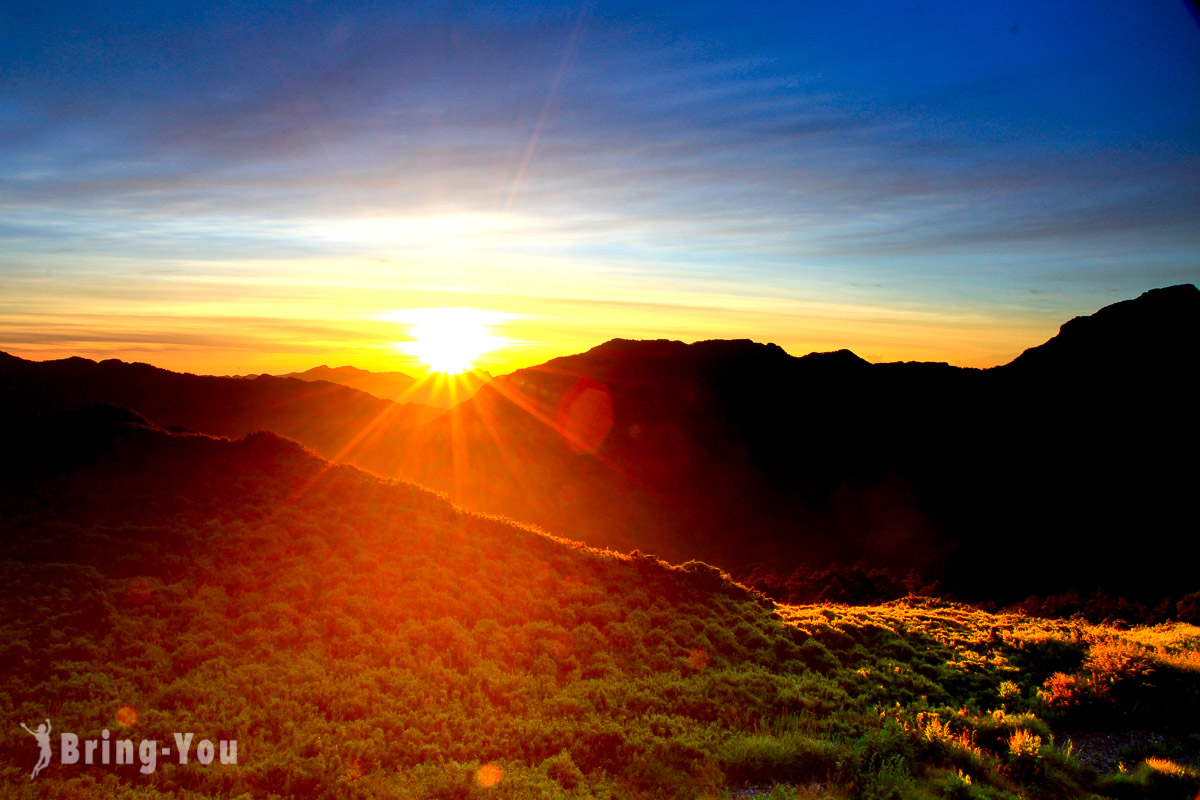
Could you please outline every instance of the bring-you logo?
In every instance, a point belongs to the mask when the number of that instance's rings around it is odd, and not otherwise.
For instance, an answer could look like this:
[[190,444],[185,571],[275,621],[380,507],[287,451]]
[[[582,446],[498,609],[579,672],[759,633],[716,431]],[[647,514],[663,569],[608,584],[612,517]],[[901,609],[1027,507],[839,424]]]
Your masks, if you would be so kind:
[[[58,744],[59,765],[138,765],[141,774],[151,774],[157,769],[158,759],[175,757],[179,765],[198,764],[205,767],[216,761],[223,765],[238,764],[237,739],[213,741],[205,737],[196,741],[193,732],[173,733],[173,747],[160,745],[157,740],[149,739],[114,738],[109,729],[103,729],[98,737],[82,738],[73,732],[60,732]],[[38,757],[30,776],[31,781],[53,760],[54,753],[51,721],[48,717],[33,730],[23,722],[19,725],[37,741]],[[124,726],[125,721],[119,712],[118,717]]]

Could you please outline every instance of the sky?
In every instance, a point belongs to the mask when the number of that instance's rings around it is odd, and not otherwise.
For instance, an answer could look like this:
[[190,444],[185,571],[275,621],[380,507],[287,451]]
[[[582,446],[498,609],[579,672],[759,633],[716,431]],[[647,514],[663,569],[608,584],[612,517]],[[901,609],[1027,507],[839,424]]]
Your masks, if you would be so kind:
[[324,364],[413,371],[412,315],[443,307],[473,309],[495,348],[476,364],[497,373],[587,349],[611,338],[747,338],[778,343],[794,355],[846,347],[871,361],[932,360],[985,368],[1051,337],[1063,321],[1150,289],[1200,279],[1200,23],[1187,2],[876,2],[801,0],[786,3],[476,2],[29,2],[0,4],[0,349],[27,358],[114,357],[207,374],[286,372]]

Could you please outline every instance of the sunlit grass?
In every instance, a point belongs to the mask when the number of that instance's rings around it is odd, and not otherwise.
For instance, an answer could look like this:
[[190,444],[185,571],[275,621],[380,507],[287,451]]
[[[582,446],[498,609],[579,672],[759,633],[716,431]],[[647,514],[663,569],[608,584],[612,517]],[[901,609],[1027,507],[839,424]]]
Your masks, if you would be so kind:
[[[650,556],[596,550],[493,517],[472,514],[412,485],[381,481],[348,467],[321,463],[296,446],[262,433],[238,443],[186,436],[186,496],[164,520],[162,485],[114,501],[112,470],[94,470],[71,492],[58,487],[41,515],[23,517],[20,543],[40,542],[58,558],[91,547],[88,564],[0,561],[5,616],[0,692],[12,700],[4,724],[53,715],[56,728],[85,734],[123,719],[142,737],[166,740],[185,723],[204,736],[238,736],[244,763],[207,771],[163,770],[150,785],[107,774],[106,794],[120,799],[273,793],[281,797],[652,798],[742,797],[958,798],[1151,796],[1163,782],[1187,790],[1197,767],[1168,749],[1124,772],[1100,776],[1080,763],[1063,731],[1118,723],[1146,730],[1185,730],[1200,711],[1196,628],[1174,625],[1132,630],[981,610],[927,598],[909,598],[880,606],[779,606],[730,581],[719,569],[694,561],[677,567]],[[69,796],[96,777],[63,768],[38,779],[50,794]],[[0,770],[0,780],[29,778],[16,749]],[[170,476],[169,461],[156,457],[154,471]],[[232,450],[240,460],[211,459]]]

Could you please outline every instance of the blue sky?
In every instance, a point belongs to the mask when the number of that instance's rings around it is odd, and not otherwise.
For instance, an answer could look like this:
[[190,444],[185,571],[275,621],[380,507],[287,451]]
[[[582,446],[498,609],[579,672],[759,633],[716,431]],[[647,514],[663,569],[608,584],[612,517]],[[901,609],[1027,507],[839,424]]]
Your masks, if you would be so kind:
[[871,359],[925,358],[977,365],[1000,363],[1050,335],[1061,321],[1156,286],[1197,280],[1200,267],[1200,26],[1185,2],[1133,3],[520,3],[6,3],[0,10],[0,348],[26,356],[113,355],[217,372],[300,367],[331,359],[383,366],[393,352],[379,321],[403,308],[454,305],[500,311],[513,347],[496,355],[495,367],[535,362],[619,336],[687,339],[738,336],[778,342],[795,353],[846,346]]

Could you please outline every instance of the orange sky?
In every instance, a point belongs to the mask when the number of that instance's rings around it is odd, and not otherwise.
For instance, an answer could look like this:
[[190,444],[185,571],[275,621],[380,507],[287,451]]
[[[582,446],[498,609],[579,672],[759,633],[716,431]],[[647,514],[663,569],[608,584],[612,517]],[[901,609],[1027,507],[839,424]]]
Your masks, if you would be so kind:
[[1016,293],[1010,302],[972,310],[946,301],[915,304],[888,290],[833,287],[808,290],[763,287],[726,280],[642,276],[600,263],[586,270],[553,258],[498,264],[493,253],[486,270],[464,266],[456,252],[409,271],[386,260],[317,260],[166,266],[153,271],[83,271],[68,282],[39,275],[12,278],[0,308],[0,349],[33,360],[78,356],[148,362],[165,368],[208,374],[283,373],[323,364],[415,373],[425,368],[411,352],[414,336],[408,310],[447,307],[483,310],[494,349],[479,356],[474,365],[498,374],[584,350],[615,337],[680,339],[743,338],[776,343],[795,355],[847,347],[868,360],[938,360],[964,366],[995,366],[1053,335],[1068,317],[1089,312],[1120,297],[1075,297],[1076,308],[1066,308],[1056,296]]

